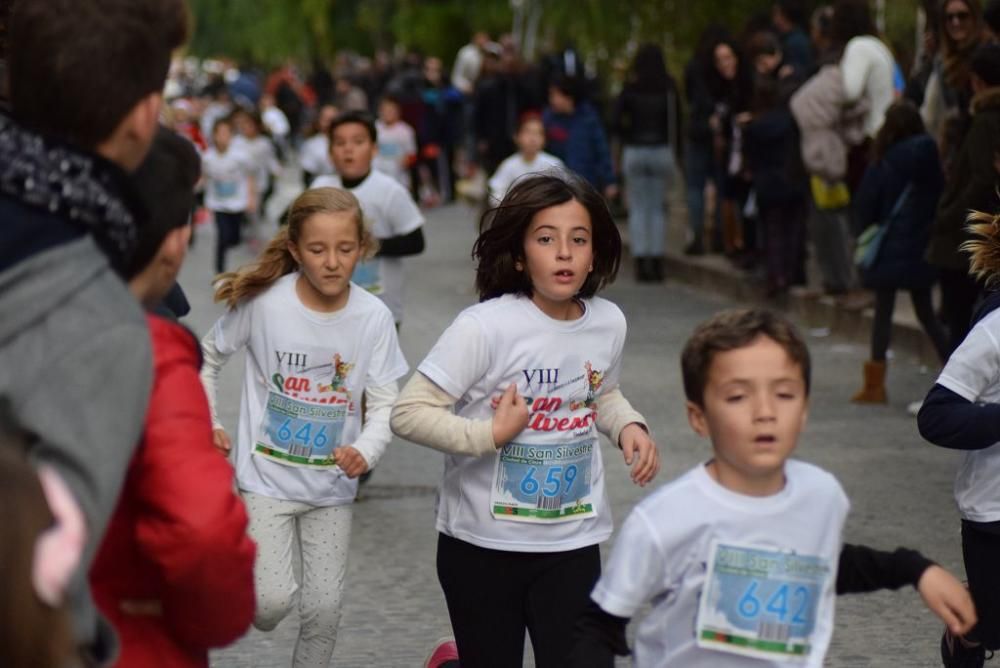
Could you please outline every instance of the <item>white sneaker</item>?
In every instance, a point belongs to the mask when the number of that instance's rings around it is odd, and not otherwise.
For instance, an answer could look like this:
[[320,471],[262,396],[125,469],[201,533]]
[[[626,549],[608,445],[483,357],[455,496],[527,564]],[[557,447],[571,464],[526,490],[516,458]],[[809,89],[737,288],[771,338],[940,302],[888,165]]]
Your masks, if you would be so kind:
[[915,417],[917,416],[922,406],[923,402],[922,400],[918,400],[910,403],[907,406],[907,413]]

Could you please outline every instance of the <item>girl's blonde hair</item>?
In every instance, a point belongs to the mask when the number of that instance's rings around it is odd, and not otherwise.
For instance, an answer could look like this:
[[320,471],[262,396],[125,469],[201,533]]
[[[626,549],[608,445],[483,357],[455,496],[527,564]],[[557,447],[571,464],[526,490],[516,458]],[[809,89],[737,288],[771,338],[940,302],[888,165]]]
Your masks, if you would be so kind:
[[322,213],[351,213],[356,223],[361,250],[361,259],[369,259],[378,251],[378,244],[365,221],[360,205],[356,197],[348,191],[340,188],[325,187],[307,190],[297,197],[289,209],[287,222],[263,250],[256,261],[233,272],[222,273],[215,280],[215,302],[226,302],[227,307],[231,308],[262,293],[281,277],[296,270],[299,266],[288,248],[289,242],[297,245],[304,222],[314,215]]
[[960,250],[969,253],[970,259],[970,266],[969,273],[990,288],[1000,283],[1000,214],[995,215],[977,211],[971,211],[967,219],[968,223],[966,229],[974,238],[961,243]]

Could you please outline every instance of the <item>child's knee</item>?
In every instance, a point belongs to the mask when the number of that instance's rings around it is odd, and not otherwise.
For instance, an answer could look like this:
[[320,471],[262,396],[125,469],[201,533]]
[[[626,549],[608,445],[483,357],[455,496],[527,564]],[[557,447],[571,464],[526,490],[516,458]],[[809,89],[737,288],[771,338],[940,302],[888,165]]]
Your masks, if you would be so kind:
[[257,591],[256,609],[253,624],[259,631],[271,631],[287,616],[291,609],[294,601],[294,590],[288,591]]

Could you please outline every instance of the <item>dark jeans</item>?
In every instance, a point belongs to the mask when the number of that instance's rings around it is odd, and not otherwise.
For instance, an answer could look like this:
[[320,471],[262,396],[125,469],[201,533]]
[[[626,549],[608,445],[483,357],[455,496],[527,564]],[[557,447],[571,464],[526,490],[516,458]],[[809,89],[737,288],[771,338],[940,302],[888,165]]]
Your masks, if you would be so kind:
[[234,213],[214,211],[213,214],[217,230],[216,251],[216,272],[221,273],[225,271],[225,256],[228,249],[239,244],[241,239],[241,230],[247,215],[243,212]]
[[[891,338],[892,318],[895,304],[896,290],[891,288],[876,289],[875,311],[871,341],[871,360],[876,361],[885,361]],[[909,291],[915,313],[921,325],[933,344],[941,362],[946,362],[951,351],[948,338],[933,309],[931,288]]]
[[768,285],[770,289],[781,290],[791,285],[801,283],[805,274],[805,232],[807,211],[805,202],[800,200],[775,206],[760,206],[760,218],[764,234]]
[[964,271],[942,269],[939,274],[942,297],[942,305],[946,322],[948,327],[950,340],[950,350],[954,351],[961,343],[971,328],[970,323],[975,304],[981,289],[979,284]]
[[529,633],[537,666],[541,668],[560,667],[567,661],[573,644],[574,625],[586,606],[590,593],[600,574],[601,563],[598,545],[563,552],[543,553],[524,553],[486,549],[439,533],[437,560],[438,577],[445,595],[462,668],[502,667],[523,666],[525,629]]
[[970,639],[981,643],[991,650],[1000,649],[1000,534],[978,529],[976,524],[963,520],[962,525],[962,543],[964,560],[969,589],[975,605],[979,622],[967,636]]

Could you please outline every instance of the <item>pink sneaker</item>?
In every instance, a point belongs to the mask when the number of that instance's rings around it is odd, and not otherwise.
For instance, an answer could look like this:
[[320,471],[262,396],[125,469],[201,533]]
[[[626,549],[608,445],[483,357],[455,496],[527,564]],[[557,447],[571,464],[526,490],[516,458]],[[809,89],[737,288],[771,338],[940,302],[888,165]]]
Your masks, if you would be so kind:
[[443,666],[448,662],[459,662],[459,656],[456,644],[454,638],[449,637],[441,639],[437,642],[428,657],[423,664],[424,668],[439,668]]

